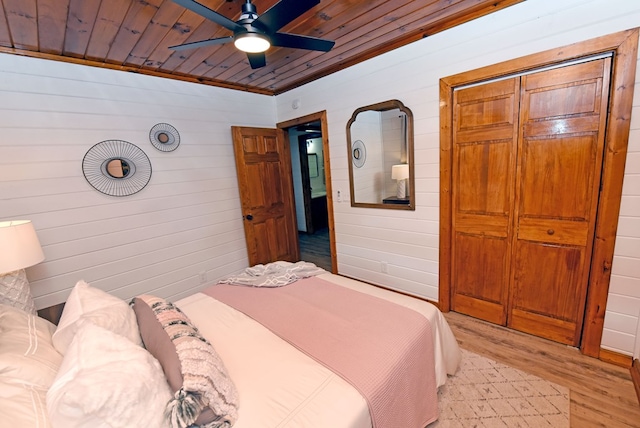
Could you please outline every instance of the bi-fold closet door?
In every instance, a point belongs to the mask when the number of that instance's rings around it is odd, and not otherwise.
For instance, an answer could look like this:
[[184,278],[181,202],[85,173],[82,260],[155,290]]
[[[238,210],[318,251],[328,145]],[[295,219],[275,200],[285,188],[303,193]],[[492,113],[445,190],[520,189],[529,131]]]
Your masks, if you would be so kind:
[[452,310],[574,346],[579,344],[583,321],[602,167],[611,65],[611,57],[606,57],[460,89],[454,92],[452,216]]

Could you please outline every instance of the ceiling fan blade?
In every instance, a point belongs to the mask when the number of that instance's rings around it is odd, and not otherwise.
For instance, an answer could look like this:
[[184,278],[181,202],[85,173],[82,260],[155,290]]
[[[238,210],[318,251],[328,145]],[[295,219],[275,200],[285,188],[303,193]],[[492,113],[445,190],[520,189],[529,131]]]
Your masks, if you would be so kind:
[[277,33],[270,35],[270,37],[272,46],[321,51],[327,52],[331,50],[335,44],[335,41],[326,40],[307,36],[284,33]]
[[207,19],[232,31],[244,30],[245,28],[228,18],[199,3],[194,0],[172,0],[173,2],[202,16]]
[[263,67],[266,65],[266,57],[264,53],[247,53],[247,56],[252,69],[255,69]]
[[320,0],[282,0],[260,15],[254,22],[264,27],[269,34],[276,32],[284,26],[315,6],[320,3]]
[[184,50],[209,46],[224,44],[233,41],[233,35],[228,37],[218,38],[199,41],[182,44],[169,47],[169,49],[180,51],[178,50]]

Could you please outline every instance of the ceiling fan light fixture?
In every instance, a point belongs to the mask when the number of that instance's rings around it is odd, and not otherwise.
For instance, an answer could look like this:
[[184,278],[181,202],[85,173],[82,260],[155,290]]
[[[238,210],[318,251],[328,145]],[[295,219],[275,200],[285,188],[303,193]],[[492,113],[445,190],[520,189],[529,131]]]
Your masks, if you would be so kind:
[[260,34],[256,33],[243,33],[235,36],[234,40],[234,44],[239,50],[250,53],[259,53],[267,51],[271,45],[268,39],[264,36]]
[[309,36],[277,32],[319,4],[321,0],[279,0],[263,14],[259,15],[255,6],[251,0],[244,0],[239,20],[234,21],[212,9],[207,7],[195,0],[171,0],[179,5],[232,32],[234,36],[219,37],[168,47],[174,50],[183,50],[224,44],[234,41],[235,48],[246,53],[249,64],[253,70],[266,66],[266,57],[265,52],[273,45],[280,48],[301,49],[324,52],[330,51],[336,42]]

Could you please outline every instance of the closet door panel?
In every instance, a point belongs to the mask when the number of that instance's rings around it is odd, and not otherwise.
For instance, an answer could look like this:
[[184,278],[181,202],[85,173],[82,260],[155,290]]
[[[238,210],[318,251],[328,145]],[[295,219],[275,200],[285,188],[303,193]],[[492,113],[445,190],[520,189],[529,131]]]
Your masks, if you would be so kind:
[[458,177],[460,186],[457,196],[458,209],[459,213],[497,215],[504,218],[508,217],[510,199],[509,190],[513,186],[504,179],[504,172],[509,170],[510,155],[512,142],[511,140],[497,142],[487,141],[480,143],[476,141],[470,144],[459,143],[458,150]]
[[[597,132],[590,135],[564,135],[558,138],[537,138],[525,134],[521,154],[522,169],[521,176],[523,191],[520,206],[520,217],[541,217],[583,222],[588,221],[592,210],[593,198],[598,196],[593,192],[594,180],[599,178],[599,169],[596,163],[602,150],[597,139]],[[583,132],[592,132],[585,129]]]
[[454,259],[457,284],[461,284],[455,297],[455,311],[465,313],[498,324],[505,324],[504,280],[509,276],[506,263],[509,241],[504,237],[494,237],[463,233],[458,232],[455,237],[456,243]]
[[[581,303],[581,283],[584,264],[584,252],[582,247],[549,244],[543,245],[519,239],[515,251],[514,269],[515,277],[509,323],[510,327],[529,333],[539,335],[540,325],[544,326],[544,337],[563,343],[569,343],[573,341],[576,325],[575,314],[579,311]],[[555,315],[549,321],[549,314]]]
[[585,63],[523,76],[520,109],[521,128],[518,143],[518,169],[515,202],[516,232],[513,236],[514,265],[511,276],[508,326],[571,345],[578,345],[582,327],[591,254],[593,242],[604,142],[604,134],[608,95],[610,59],[606,58]]
[[519,79],[508,79],[501,81],[459,90],[454,94],[453,185],[452,296],[452,309],[456,311],[496,323],[505,324],[507,311],[511,236],[513,219],[515,156],[517,132],[517,99],[519,92]]

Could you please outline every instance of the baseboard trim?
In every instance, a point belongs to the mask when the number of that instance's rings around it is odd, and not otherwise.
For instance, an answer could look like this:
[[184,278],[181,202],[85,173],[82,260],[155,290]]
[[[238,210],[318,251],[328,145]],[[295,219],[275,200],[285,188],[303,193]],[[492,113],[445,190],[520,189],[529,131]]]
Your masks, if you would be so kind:
[[636,392],[639,403],[640,403],[640,362],[638,359],[634,359],[632,365],[630,369],[632,381]]
[[601,348],[599,358],[602,361],[616,365],[621,367],[630,369],[632,367],[633,361],[632,357],[627,355],[621,354],[616,352]]

